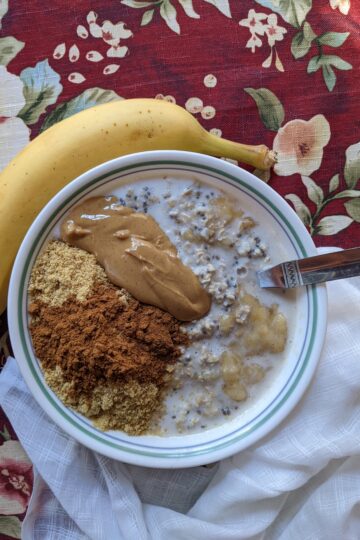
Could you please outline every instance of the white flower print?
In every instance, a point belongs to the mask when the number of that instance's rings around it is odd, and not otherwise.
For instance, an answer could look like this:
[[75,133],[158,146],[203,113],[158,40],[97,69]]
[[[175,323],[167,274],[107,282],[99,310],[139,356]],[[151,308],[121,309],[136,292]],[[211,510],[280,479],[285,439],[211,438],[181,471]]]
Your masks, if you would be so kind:
[[86,80],[84,76],[80,73],[78,72],[74,72],[68,75],[68,81],[73,83],[76,84],[80,84]]
[[127,46],[113,46],[109,48],[107,52],[107,56],[111,58],[121,58],[125,57],[129,50]]
[[133,36],[133,33],[129,30],[125,28],[125,23],[119,22],[115,25],[108,21],[104,21],[102,28],[102,37],[105,42],[115,47],[119,45],[121,39],[127,39]]
[[82,25],[78,25],[77,30],[77,34],[80,38],[85,39],[87,38],[89,34],[86,28]]
[[95,50],[91,50],[93,51],[88,51],[86,54],[86,59],[89,61],[94,62],[98,62],[104,59],[103,55],[99,52]]
[[118,71],[120,67],[119,65],[115,64],[109,64],[104,68],[103,73],[105,75],[109,75],[114,73]]
[[66,47],[65,43],[60,43],[55,49],[53,53],[53,58],[56,59],[60,59],[64,57],[66,51]]
[[221,129],[216,128],[212,128],[211,130],[210,128],[210,133],[218,137],[222,137],[222,133]]
[[98,17],[97,13],[93,12],[95,11],[90,11],[87,16],[87,20],[88,24],[92,24],[97,22],[96,21]]
[[155,96],[155,99],[162,100],[175,104],[176,104],[176,99],[171,95],[164,95],[160,93]]
[[208,120],[214,118],[216,114],[216,111],[214,107],[212,106],[206,106],[201,110],[201,114],[202,118]]
[[262,67],[269,68],[272,64],[275,52],[275,66],[278,71],[284,72],[284,67],[281,61],[278,53],[275,47],[276,42],[284,40],[284,35],[288,31],[283,27],[278,25],[278,16],[274,13],[267,15],[263,13],[256,13],[253,9],[248,12],[248,18],[244,19],[239,22],[240,25],[249,28],[251,36],[250,37],[246,44],[246,48],[251,49],[252,53],[255,53],[257,47],[261,47],[263,43],[259,36],[266,36],[270,50],[270,55],[262,62]]
[[277,21],[278,19],[276,14],[272,13],[267,18],[267,23],[265,26],[265,32],[268,38],[269,47],[273,47],[277,41],[282,41],[287,30],[283,27],[277,25]]
[[262,46],[262,42],[260,38],[255,34],[253,34],[248,41],[246,45],[246,48],[250,48],[253,54],[255,51],[256,47],[260,47]]
[[[102,48],[95,46],[94,49],[82,52],[76,43],[71,44],[67,54],[69,62],[76,63],[79,59],[81,54],[85,55],[86,60],[92,63],[102,62],[106,57],[115,59],[120,58],[124,58],[129,52],[129,48],[119,42],[124,39],[128,39],[133,36],[132,31],[126,27],[125,23],[120,21],[115,24],[108,19],[99,24],[98,19],[98,14],[94,11],[90,11],[87,15],[86,20],[88,28],[80,23],[76,28],[76,34],[82,40],[86,40],[91,36],[92,38],[99,39],[108,46],[105,58],[105,53],[95,49]],[[67,43],[59,43],[53,52],[53,58],[59,60],[63,58],[67,51]],[[75,84],[82,84],[87,78],[81,73],[74,71],[68,75],[68,81]],[[109,75],[115,73],[120,67],[117,63],[112,63],[103,67],[103,75]]]
[[248,27],[252,35],[253,34],[264,35],[265,31],[264,25],[263,25],[262,21],[266,19],[267,15],[264,13],[256,13],[254,9],[250,9],[248,13],[248,19],[242,19],[239,23],[240,26]]
[[351,5],[350,0],[330,0],[330,5],[333,10],[338,9],[342,14],[347,15],[349,12]]
[[102,31],[100,26],[96,23],[90,23],[89,26],[90,33],[93,37],[98,38],[102,38]]
[[212,74],[209,74],[205,76],[203,80],[204,85],[208,88],[214,88],[217,84],[217,80],[216,76]]
[[102,38],[104,42],[111,46],[110,47],[107,52],[107,57],[114,58],[123,58],[128,52],[128,46],[120,46],[120,41],[123,39],[127,39],[133,36],[132,31],[127,28],[124,22],[119,21],[118,23],[114,24],[108,20],[104,21],[101,26],[97,22],[98,15],[92,11],[87,15],[87,21],[89,25],[89,30],[91,35],[96,38]]
[[191,97],[186,101],[185,106],[186,110],[192,114],[196,114],[201,112],[204,106],[203,102],[200,98],[196,97]]
[[75,44],[71,46],[69,50],[69,58],[70,62],[74,63],[75,62],[79,59],[80,55],[80,53],[79,49],[76,44]]
[[8,72],[5,66],[0,66],[0,170],[4,168],[15,155],[29,142],[30,134],[30,130],[22,120],[16,116],[25,105],[25,101],[23,93],[23,83],[19,77]]

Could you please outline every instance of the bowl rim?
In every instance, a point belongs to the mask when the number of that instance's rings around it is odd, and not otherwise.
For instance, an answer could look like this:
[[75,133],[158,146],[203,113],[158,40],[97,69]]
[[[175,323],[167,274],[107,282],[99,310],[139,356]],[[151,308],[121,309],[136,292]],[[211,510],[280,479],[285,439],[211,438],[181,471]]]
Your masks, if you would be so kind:
[[[163,452],[130,450],[125,439],[121,445],[104,441],[89,425],[87,430],[82,428],[61,409],[71,410],[50,394],[49,389],[33,368],[31,354],[27,349],[24,326],[22,321],[24,309],[23,292],[29,262],[38,240],[43,236],[51,217],[56,214],[71,200],[76,203],[73,199],[84,191],[90,183],[95,184],[102,180],[124,171],[130,172],[145,165],[158,166],[190,166],[205,174],[210,171],[228,179],[254,193],[268,204],[285,221],[303,256],[310,256],[317,253],[313,241],[305,227],[294,211],[282,197],[269,186],[247,171],[223,160],[205,155],[190,152],[168,150],[143,152],[120,157],[101,164],[80,175],[58,192],[41,211],[30,227],[21,245],[16,258],[11,276],[8,299],[8,311],[9,333],[20,370],[31,392],[38,403],[51,419],[67,433],[86,446],[109,457],[129,463],[151,467],[169,468],[190,467],[210,463],[229,456],[252,445],[273,430],[290,412],[300,399],[311,381],[317,366],[325,338],[327,318],[327,305],[326,286],[320,285],[307,287],[313,306],[313,327],[304,362],[294,381],[283,398],[269,414],[256,425],[244,431],[241,436],[214,447],[210,441],[196,446],[194,451],[182,453],[175,452],[165,456]],[[48,395],[44,395],[44,386]]]

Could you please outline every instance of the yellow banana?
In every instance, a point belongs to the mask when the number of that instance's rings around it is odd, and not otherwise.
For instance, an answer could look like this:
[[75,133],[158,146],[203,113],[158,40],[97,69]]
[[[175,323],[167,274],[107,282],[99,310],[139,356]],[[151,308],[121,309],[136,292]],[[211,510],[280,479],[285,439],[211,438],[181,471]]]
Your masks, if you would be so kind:
[[119,156],[141,151],[160,149],[170,149],[185,150],[232,158],[254,166],[260,169],[269,169],[274,163],[274,156],[265,145],[255,146],[244,145],[216,137],[203,129],[193,116],[181,107],[164,101],[152,99],[132,99],[114,102],[90,108],[58,123],[41,134],[26,146],[10,163],[0,175],[0,313],[5,309],[9,278],[16,253],[27,230],[40,210],[61,188],[83,172],[101,163]]

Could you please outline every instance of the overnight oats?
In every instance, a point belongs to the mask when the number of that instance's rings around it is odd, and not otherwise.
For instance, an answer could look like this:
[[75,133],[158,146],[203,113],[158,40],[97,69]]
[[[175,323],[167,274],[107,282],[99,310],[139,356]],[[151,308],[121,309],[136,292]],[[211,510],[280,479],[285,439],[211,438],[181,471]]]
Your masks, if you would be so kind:
[[291,318],[291,302],[260,290],[256,282],[256,271],[271,264],[271,250],[267,244],[266,233],[241,203],[222,191],[197,179],[181,180],[165,176],[156,180],[142,180],[116,189],[110,195],[85,198],[68,212],[50,242],[44,247],[33,268],[29,285],[30,331],[34,348],[48,384],[65,404],[87,417],[102,430],[121,430],[131,435],[157,434],[168,435],[203,431],[233,419],[259,398],[284,360],[288,344],[288,322]]

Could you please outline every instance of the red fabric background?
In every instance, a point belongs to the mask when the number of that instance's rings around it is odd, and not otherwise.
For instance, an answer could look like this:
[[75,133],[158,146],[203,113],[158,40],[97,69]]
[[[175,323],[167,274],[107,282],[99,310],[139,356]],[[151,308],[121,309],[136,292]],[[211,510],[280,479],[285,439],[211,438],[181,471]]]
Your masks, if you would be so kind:
[[[158,93],[174,96],[178,104],[184,106],[187,99],[196,96],[216,108],[216,116],[210,121],[197,116],[206,129],[219,128],[225,138],[252,144],[266,143],[271,148],[276,133],[264,127],[253,99],[243,89],[247,87],[257,88],[264,87],[276,94],[285,109],[285,123],[294,119],[308,120],[318,114],[324,115],[330,124],[331,138],[325,149],[321,167],[310,176],[327,193],[330,177],[340,172],[340,188],[346,189],[343,173],[346,149],[359,141],[360,80],[359,76],[360,52],[359,39],[360,11],[354,0],[347,16],[331,8],[328,0],[316,0],[306,19],[317,35],[329,31],[350,32],[348,39],[338,49],[324,48],[325,54],[338,54],[354,68],[347,71],[336,70],[337,80],[334,90],[330,93],[326,87],[320,70],[309,76],[306,69],[310,57],[317,54],[315,44],[307,56],[297,60],[292,56],[290,44],[298,30],[278,16],[278,24],[287,29],[284,39],[275,45],[286,71],[282,73],[273,67],[266,69],[261,66],[270,49],[263,47],[253,53],[245,46],[250,36],[248,28],[238,25],[239,21],[246,18],[250,9],[268,14],[272,11],[251,0],[230,0],[232,18],[225,17],[218,9],[202,0],[193,0],[194,8],[201,17],[196,19],[189,18],[175,0],[181,35],[174,33],[157,12],[149,26],[140,27],[140,23],[144,10],[124,6],[117,0],[55,0],[48,2],[41,0],[10,0],[9,12],[3,18],[0,36],[13,36],[25,43],[25,47],[7,67],[10,73],[20,75],[21,71],[47,58],[51,66],[61,77],[62,91],[55,105],[48,107],[46,114],[60,104],[78,95],[87,88],[99,87],[116,91],[121,97],[155,97]],[[105,56],[109,46],[103,41],[89,36],[85,41],[77,36],[76,29],[79,24],[87,26],[86,17],[90,10],[97,12],[99,25],[105,20],[125,22],[135,35],[122,43],[129,47],[129,55],[120,59],[107,59],[109,63],[120,63],[120,69],[110,77],[102,74],[103,64],[92,63],[85,60],[86,52],[96,49]],[[315,206],[307,198],[306,190],[298,174],[290,176],[278,176],[273,172],[269,184],[283,196],[290,193],[298,194],[313,213]],[[360,245],[360,224],[354,221],[349,227],[333,236],[314,236],[315,245],[335,245],[345,248]],[[66,54],[61,60],[53,60],[53,51],[58,44],[65,42],[68,47],[76,43],[82,55],[76,64],[70,63]],[[342,198],[327,205],[322,215],[346,214]],[[87,80],[77,86],[66,79],[72,71],[80,71]],[[218,82],[215,88],[204,87],[203,78],[210,73],[216,75]],[[4,415],[0,411],[0,429],[7,426],[12,438],[16,436]],[[43,114],[37,123],[31,126],[31,139],[36,136],[44,119]],[[6,330],[4,315],[0,335]]]

